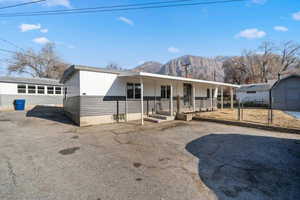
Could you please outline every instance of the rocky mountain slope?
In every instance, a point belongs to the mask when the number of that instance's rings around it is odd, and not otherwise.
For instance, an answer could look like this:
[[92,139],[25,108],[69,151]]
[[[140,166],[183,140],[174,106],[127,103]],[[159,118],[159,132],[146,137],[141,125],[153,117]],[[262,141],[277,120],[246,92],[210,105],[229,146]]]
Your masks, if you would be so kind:
[[131,71],[140,72],[142,71],[143,72],[158,73],[160,71],[163,64],[159,63],[160,62],[148,61],[150,62],[146,62],[138,66]]
[[186,71],[188,77],[193,78],[197,78],[201,79],[210,80],[223,81],[224,77],[224,73],[222,67],[222,62],[218,61],[220,58],[216,59],[206,58],[198,56],[185,55],[185,56],[170,60],[170,61],[163,65],[159,63],[155,62],[147,62],[133,69],[133,71],[141,71],[169,75],[186,77]]

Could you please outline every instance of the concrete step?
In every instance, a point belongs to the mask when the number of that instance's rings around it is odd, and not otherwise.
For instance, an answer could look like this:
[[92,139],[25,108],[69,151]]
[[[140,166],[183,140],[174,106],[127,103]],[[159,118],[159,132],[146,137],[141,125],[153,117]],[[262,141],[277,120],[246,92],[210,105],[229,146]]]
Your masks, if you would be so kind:
[[147,117],[143,119],[146,121],[147,121],[155,123],[161,123],[163,121],[167,121],[165,120],[151,117]]
[[174,116],[170,116],[158,114],[153,114],[149,115],[149,117],[154,118],[165,120],[173,120],[176,118]]

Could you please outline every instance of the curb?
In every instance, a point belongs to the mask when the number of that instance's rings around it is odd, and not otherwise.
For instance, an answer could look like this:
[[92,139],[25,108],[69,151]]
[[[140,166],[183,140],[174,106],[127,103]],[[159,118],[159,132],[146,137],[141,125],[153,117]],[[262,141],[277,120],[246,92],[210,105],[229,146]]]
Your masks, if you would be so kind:
[[204,121],[209,122],[222,123],[222,124],[238,126],[252,128],[265,130],[277,132],[282,132],[296,134],[300,134],[300,129],[287,128],[275,126],[270,126],[258,124],[244,122],[238,121],[232,121],[216,119],[211,118],[193,117],[193,120],[198,121]]

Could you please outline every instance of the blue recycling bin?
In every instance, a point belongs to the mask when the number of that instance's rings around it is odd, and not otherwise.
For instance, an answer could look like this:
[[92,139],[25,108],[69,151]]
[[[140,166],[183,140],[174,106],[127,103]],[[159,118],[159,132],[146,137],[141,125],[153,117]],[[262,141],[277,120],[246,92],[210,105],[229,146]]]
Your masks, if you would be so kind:
[[14,102],[14,104],[15,110],[20,111],[26,110],[25,109],[25,99],[16,99]]

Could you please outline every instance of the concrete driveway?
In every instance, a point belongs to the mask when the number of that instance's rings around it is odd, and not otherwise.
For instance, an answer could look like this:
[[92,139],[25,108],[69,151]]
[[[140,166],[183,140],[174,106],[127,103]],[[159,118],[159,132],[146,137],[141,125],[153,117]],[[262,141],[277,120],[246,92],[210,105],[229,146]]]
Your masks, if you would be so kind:
[[155,124],[147,123],[142,127],[135,123],[95,126],[80,128],[75,126],[66,118],[62,114],[60,109],[42,107],[29,112],[0,112],[0,199],[7,200],[62,200],[162,200],[247,199],[298,199],[300,195],[300,135],[285,134],[202,122],[193,122],[187,123],[178,121],[161,124]]

